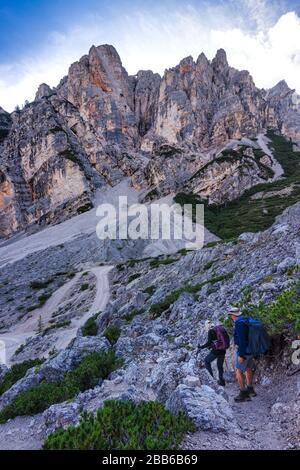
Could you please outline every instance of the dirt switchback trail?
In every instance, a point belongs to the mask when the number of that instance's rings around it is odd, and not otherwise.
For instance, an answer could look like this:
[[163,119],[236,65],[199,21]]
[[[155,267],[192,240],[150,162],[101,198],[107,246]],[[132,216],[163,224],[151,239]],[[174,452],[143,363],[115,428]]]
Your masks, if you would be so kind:
[[[0,340],[4,341],[6,346],[6,360],[9,365],[11,358],[20,345],[22,345],[28,338],[37,334],[36,330],[38,318],[41,317],[45,323],[51,318],[51,315],[58,307],[65,297],[71,290],[82,273],[81,271],[72,279],[58,289],[46,302],[44,306],[33,311],[31,317],[24,322],[20,322],[10,329],[7,333],[0,335]],[[108,301],[110,293],[108,274],[113,266],[104,266],[100,267],[92,267],[88,269],[96,278],[96,292],[95,297],[91,306],[86,313],[79,318],[73,318],[70,327],[57,332],[55,341],[52,346],[59,350],[66,348],[70,342],[76,335],[78,330],[86,321],[90,317],[96,313],[104,309]]]

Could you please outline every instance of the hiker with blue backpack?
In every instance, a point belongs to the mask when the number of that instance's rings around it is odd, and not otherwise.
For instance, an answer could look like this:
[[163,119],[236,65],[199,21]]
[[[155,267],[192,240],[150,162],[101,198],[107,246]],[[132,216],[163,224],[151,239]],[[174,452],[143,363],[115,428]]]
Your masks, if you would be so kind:
[[230,343],[229,335],[223,326],[221,325],[214,326],[213,322],[207,321],[206,324],[206,328],[208,331],[207,343],[198,346],[198,352],[203,349],[207,348],[211,350],[205,358],[205,366],[208,371],[212,377],[214,377],[211,364],[216,360],[217,362],[218,373],[219,377],[218,384],[225,387],[224,372],[224,363],[225,359],[226,351],[229,347]]
[[253,377],[254,359],[262,355],[267,353],[270,347],[270,341],[268,335],[261,323],[257,320],[243,315],[239,308],[233,307],[229,310],[229,315],[234,322],[234,342],[237,348],[236,355],[236,376],[240,389],[240,393],[233,399],[237,402],[242,402],[251,400],[251,397],[255,397],[257,395],[253,386]]

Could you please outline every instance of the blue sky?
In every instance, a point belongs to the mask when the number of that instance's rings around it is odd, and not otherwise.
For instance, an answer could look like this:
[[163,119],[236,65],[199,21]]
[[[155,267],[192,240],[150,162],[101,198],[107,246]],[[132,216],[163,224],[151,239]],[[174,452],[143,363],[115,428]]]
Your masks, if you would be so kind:
[[11,111],[16,104],[21,104],[27,99],[33,99],[38,84],[44,81],[54,87],[67,72],[69,65],[87,52],[92,44],[110,43],[116,47],[128,72],[134,74],[140,69],[151,69],[162,74],[164,69],[176,65],[184,56],[191,55],[196,58],[203,50],[211,60],[219,46],[226,49],[229,61],[234,67],[249,69],[259,87],[269,87],[285,77],[289,84],[300,92],[300,0],[191,0],[187,2],[176,0],[145,1],[141,0],[51,0],[0,0],[0,106]]

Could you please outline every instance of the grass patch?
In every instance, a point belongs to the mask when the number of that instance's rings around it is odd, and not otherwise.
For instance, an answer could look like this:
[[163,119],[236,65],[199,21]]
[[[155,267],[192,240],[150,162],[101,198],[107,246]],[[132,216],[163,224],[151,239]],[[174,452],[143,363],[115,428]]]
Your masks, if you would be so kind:
[[112,350],[99,353],[94,352],[85,357],[77,367],[72,371],[66,373],[63,379],[55,382],[42,382],[37,386],[21,392],[0,412],[0,423],[3,423],[10,419],[20,416],[37,414],[43,411],[53,404],[63,402],[71,399],[79,393],[96,386],[99,382],[99,380],[107,378],[112,371],[117,369],[121,365],[121,361],[117,358]]
[[121,401],[111,400],[104,403],[104,407],[98,410],[96,416],[89,414],[84,414],[78,427],[72,426],[65,430],[61,428],[57,430],[47,438],[43,447],[46,450],[116,450],[162,450],[177,449],[181,442],[186,432],[195,432],[195,426],[189,418],[181,412],[174,416],[160,402],[143,402],[137,405],[130,401]]
[[24,377],[28,370],[33,367],[37,366],[43,363],[45,359],[35,359],[33,360],[28,360],[21,363],[14,364],[9,371],[4,377],[0,385],[0,395],[1,395],[11,388],[17,381]]

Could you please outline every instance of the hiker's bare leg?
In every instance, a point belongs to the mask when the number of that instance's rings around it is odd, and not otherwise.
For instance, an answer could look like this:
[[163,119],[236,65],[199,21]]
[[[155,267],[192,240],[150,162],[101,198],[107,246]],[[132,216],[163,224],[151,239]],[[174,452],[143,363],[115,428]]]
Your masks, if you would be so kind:
[[240,389],[241,390],[245,390],[245,377],[243,373],[240,369],[236,369],[236,376]]
[[252,368],[248,368],[248,370],[247,368],[245,372],[246,378],[246,382],[247,386],[251,387],[253,382],[253,372]]

